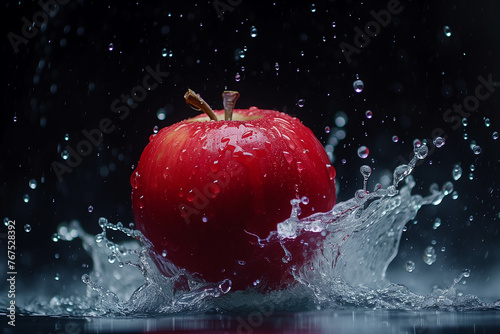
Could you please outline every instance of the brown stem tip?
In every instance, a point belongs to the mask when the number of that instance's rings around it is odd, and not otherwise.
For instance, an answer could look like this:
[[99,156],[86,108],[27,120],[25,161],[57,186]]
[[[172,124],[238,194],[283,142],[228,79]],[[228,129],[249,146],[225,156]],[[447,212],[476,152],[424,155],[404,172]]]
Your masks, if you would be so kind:
[[184,97],[188,105],[192,108],[198,111],[202,111],[207,114],[210,118],[212,120],[218,121],[217,117],[209,105],[197,94],[192,90],[188,89],[189,90],[185,93]]
[[235,104],[240,95],[237,91],[224,91],[222,95],[223,99],[223,104],[225,112],[225,120],[231,120]]

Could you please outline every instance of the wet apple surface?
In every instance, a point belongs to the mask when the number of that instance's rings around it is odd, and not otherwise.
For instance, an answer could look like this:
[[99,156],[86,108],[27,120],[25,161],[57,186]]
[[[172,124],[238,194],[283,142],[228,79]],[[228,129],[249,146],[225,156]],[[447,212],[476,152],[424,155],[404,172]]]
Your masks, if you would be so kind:
[[311,131],[296,118],[274,110],[265,110],[255,107],[233,110],[225,104],[226,110],[215,111],[210,117],[204,114],[164,128],[151,137],[131,178],[133,211],[137,227],[153,245],[158,267],[167,275],[165,264],[167,260],[212,283],[230,278],[233,290],[256,286],[273,289],[285,287],[290,278],[290,266],[302,266],[319,243],[320,234],[311,232],[289,241],[284,245],[289,255],[277,240],[261,245],[258,239],[266,239],[279,223],[289,218],[292,207],[289,201],[302,198],[300,219],[316,212],[330,211],[335,203],[335,172],[323,147]]

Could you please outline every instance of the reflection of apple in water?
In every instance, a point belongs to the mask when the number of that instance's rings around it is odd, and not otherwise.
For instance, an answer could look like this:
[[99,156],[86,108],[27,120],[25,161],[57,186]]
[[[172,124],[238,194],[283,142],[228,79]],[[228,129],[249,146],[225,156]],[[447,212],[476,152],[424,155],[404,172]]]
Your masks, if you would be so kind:
[[291,217],[291,199],[306,197],[310,203],[301,206],[302,212],[299,218],[330,210],[335,202],[335,172],[321,144],[310,130],[297,119],[276,111],[255,108],[233,110],[238,92],[223,92],[225,110],[214,111],[190,89],[185,96],[187,103],[206,113],[162,129],[151,140],[144,150],[137,167],[131,176],[133,209],[137,227],[151,241],[157,254],[157,265],[162,269],[162,257],[191,272],[200,274],[207,281],[215,282],[230,278],[234,290],[256,285],[280,289],[290,277],[289,266],[303,264],[316,245],[319,235],[312,233],[287,242],[286,247],[291,252],[292,260],[286,264],[283,258],[285,254],[278,241],[260,248],[257,237],[264,239],[277,228],[277,224]]

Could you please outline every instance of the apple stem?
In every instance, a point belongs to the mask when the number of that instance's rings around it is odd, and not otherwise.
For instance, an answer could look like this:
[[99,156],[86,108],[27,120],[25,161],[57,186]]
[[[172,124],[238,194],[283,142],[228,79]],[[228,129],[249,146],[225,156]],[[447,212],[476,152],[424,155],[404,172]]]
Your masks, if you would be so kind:
[[199,111],[203,111],[205,113],[209,116],[211,120],[213,120],[218,121],[217,117],[209,105],[197,94],[192,90],[188,89],[189,90],[185,93],[184,97],[188,105],[189,105],[194,109]]
[[225,120],[232,120],[233,110],[236,102],[240,95],[237,91],[224,91],[222,95],[223,99],[223,104],[225,112]]

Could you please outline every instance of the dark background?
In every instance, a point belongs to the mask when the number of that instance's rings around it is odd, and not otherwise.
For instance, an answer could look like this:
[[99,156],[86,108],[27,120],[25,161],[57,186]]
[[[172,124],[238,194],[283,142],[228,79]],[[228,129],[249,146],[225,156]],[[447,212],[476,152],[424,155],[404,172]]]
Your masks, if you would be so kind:
[[[454,184],[459,196],[456,201],[447,196],[441,205],[423,208],[403,236],[400,253],[389,269],[389,279],[407,285],[415,291],[428,294],[432,286],[447,287],[464,268],[472,269],[465,292],[478,294],[487,301],[500,298],[499,237],[499,187],[498,182],[499,140],[492,140],[492,131],[499,131],[500,87],[468,117],[468,125],[455,130],[443,120],[443,112],[474,93],[480,75],[500,82],[500,20],[500,1],[402,1],[404,9],[398,14],[348,63],[340,50],[342,41],[354,46],[355,27],[363,28],[373,18],[369,11],[387,9],[387,1],[319,1],[311,4],[280,1],[272,2],[237,1],[219,18],[214,2],[150,1],[74,1],[61,5],[51,18],[16,52],[7,37],[10,32],[21,35],[24,16],[29,22],[41,9],[36,1],[7,1],[2,4],[2,64],[0,152],[0,218],[16,219],[19,278],[27,295],[35,294],[25,283],[36,279],[49,289],[64,290],[68,283],[79,279],[91,262],[77,241],[52,243],[51,237],[60,223],[76,219],[92,234],[101,231],[96,221],[100,216],[128,225],[132,220],[129,177],[155,126],[164,127],[197,114],[184,103],[183,96],[188,87],[201,94],[214,109],[222,108],[221,92],[226,89],[240,91],[239,107],[255,106],[283,111],[300,118],[324,144],[338,131],[334,119],[343,111],[349,119],[343,129],[346,135],[335,147],[333,152],[340,200],[349,199],[362,184],[359,167],[368,163],[375,171],[368,189],[373,189],[377,179],[408,159],[414,138],[427,139],[431,145],[434,128],[442,128],[446,135],[446,145],[432,154],[414,172],[417,193],[428,194],[430,184],[450,181],[453,164],[461,163],[464,176]],[[110,118],[117,129],[104,136],[103,143],[59,182],[51,166],[54,161],[62,163],[61,153],[68,144],[74,149],[84,137],[81,130],[94,130],[105,117]],[[171,73],[122,121],[111,109],[111,103],[143,82],[147,66]],[[436,243],[437,261],[430,267],[423,262],[422,255],[433,239]],[[371,150],[368,159],[358,158],[357,148],[364,144]],[[366,87],[358,95],[352,88],[357,74]],[[473,140],[482,147],[482,154],[474,155],[470,147]],[[409,259],[417,264],[411,274],[403,268]],[[437,216],[443,224],[435,231],[431,227]],[[167,112],[164,121],[156,116],[161,107]],[[470,164],[475,164],[473,181],[468,178]],[[38,186],[33,191],[28,184],[31,179],[37,180]],[[257,28],[257,37],[251,37],[251,26]],[[364,112],[373,110],[373,118],[367,119]],[[484,117],[490,118],[492,126],[486,127]],[[31,225],[31,232],[22,231],[25,224]],[[450,27],[451,35],[445,36],[445,25]],[[400,137],[397,143],[392,142],[393,135]],[[24,194],[29,194],[29,203],[23,200]],[[52,280],[57,272],[60,281]]]

